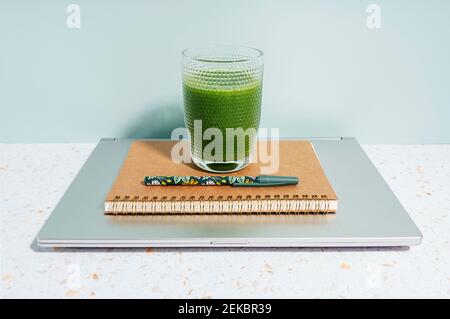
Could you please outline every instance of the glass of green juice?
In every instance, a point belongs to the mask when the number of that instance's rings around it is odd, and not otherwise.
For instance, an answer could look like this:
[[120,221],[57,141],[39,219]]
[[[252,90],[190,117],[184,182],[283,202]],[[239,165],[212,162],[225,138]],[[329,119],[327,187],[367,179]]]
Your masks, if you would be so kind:
[[191,143],[191,157],[194,163],[202,169],[212,172],[232,172],[242,169],[250,163],[256,140],[256,135],[260,121],[263,74],[263,54],[259,49],[239,46],[209,46],[204,47],[184,49],[182,56],[182,70],[185,124],[189,132]]

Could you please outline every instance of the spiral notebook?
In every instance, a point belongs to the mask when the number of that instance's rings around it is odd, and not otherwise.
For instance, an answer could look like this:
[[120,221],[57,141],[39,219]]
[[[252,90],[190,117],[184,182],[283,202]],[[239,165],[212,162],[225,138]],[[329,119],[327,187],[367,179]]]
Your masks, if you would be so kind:
[[[105,201],[105,214],[223,214],[254,214],[291,213],[309,214],[320,213],[324,214],[336,212],[338,201],[337,197],[322,168],[311,143],[303,140],[279,141],[279,162],[278,169],[273,175],[298,176],[300,181],[299,185],[276,187],[254,187],[236,188],[228,186],[145,186],[143,182],[144,176],[151,175],[167,176],[172,175],[178,175],[182,176],[191,175],[195,176],[218,175],[202,171],[192,164],[182,163],[177,163],[171,160],[171,149],[177,141],[161,141],[137,140],[131,145],[128,155]],[[268,163],[258,162],[251,164],[242,170],[231,175],[261,175],[263,167],[268,167]],[[259,141],[257,149],[271,150],[270,141]],[[271,156],[274,161],[276,156]]]

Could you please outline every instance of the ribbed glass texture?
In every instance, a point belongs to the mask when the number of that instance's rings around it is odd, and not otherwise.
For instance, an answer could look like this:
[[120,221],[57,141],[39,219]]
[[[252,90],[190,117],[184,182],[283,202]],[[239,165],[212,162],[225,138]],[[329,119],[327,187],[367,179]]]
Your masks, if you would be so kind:
[[[247,166],[254,144],[257,130],[260,123],[263,68],[262,52],[252,48],[233,46],[209,46],[211,47],[187,49],[183,51],[183,89],[185,117],[185,123],[190,133],[192,158],[197,165],[206,170],[216,172],[224,172],[235,171]],[[217,132],[221,133],[221,139],[217,140]],[[211,144],[208,148],[209,143],[215,143],[213,148]]]

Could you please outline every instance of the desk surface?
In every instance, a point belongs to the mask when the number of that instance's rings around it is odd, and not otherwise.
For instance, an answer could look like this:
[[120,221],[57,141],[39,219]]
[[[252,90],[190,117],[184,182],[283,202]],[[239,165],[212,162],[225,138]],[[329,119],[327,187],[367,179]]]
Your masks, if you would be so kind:
[[33,241],[36,235],[94,147],[94,144],[4,144],[0,146],[1,226],[1,298],[25,297],[85,298],[134,297],[138,298],[165,297],[191,297],[196,298],[243,297],[270,298],[293,297],[301,298],[334,297],[450,297],[450,157],[450,145],[364,145],[365,150],[424,235],[421,245],[401,250],[393,248],[353,249],[165,249],[115,249],[91,250],[51,249],[38,251]]

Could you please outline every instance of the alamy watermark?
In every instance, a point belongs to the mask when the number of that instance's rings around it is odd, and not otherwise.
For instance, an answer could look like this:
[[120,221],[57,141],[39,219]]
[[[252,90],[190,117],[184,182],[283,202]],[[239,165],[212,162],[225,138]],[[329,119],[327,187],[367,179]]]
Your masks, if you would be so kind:
[[366,10],[367,13],[369,14],[366,19],[366,25],[368,29],[380,29],[381,27],[381,7],[377,4],[369,4]]
[[69,14],[66,19],[66,24],[67,28],[72,29],[80,29],[81,27],[81,7],[77,4],[71,4],[67,6],[66,11]]
[[[246,156],[246,154],[250,154],[249,159],[250,163],[260,163],[261,174],[273,174],[277,172],[279,168],[279,143],[280,137],[278,128],[259,128],[258,132],[255,128],[226,128],[224,133],[222,129],[211,127],[204,130],[203,129],[201,120],[194,120],[194,131],[191,135],[186,128],[177,128],[172,131],[171,139],[178,141],[173,147],[171,151],[171,158],[174,163],[192,163],[192,147],[200,152],[199,157],[216,163],[232,161]],[[255,142],[259,139],[260,143]],[[190,139],[192,143],[188,143]]]
[[79,265],[77,264],[69,264],[66,269],[67,273],[67,279],[66,283],[67,289],[72,290],[77,290],[81,288],[81,270]]

